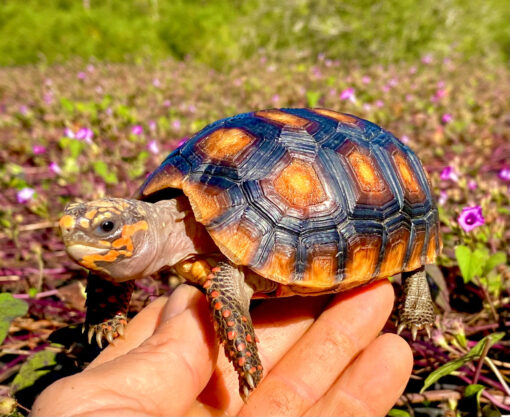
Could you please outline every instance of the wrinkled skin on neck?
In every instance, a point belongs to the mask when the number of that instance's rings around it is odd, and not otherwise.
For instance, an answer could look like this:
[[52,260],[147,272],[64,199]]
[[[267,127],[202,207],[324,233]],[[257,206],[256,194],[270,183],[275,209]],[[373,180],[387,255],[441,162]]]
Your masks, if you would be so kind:
[[165,266],[172,266],[188,256],[213,250],[213,245],[204,228],[196,222],[186,197],[179,197],[175,199],[161,201],[153,204],[135,200],[108,198],[85,203],[75,203],[67,206],[59,223],[67,252],[77,263],[109,280],[119,282],[151,275]]

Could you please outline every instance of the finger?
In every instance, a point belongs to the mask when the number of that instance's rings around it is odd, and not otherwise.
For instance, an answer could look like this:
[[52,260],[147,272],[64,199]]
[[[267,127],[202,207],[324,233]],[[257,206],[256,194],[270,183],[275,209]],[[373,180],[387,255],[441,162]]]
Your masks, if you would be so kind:
[[330,387],[355,356],[375,339],[384,326],[393,307],[394,295],[391,284],[386,280],[337,296],[310,329],[273,369],[241,410],[240,414],[261,415],[301,415],[326,393]]
[[412,352],[407,342],[399,336],[392,334],[386,334],[379,337],[372,343],[362,353],[346,370],[325,396],[306,412],[306,415],[321,415],[325,416],[332,415],[356,416],[363,415],[386,415],[402,393],[409,379],[412,370],[413,360]]
[[124,335],[115,339],[113,343],[109,344],[87,368],[90,369],[123,355],[133,349],[137,347],[153,334],[160,320],[160,316],[169,297],[159,297],[140,312],[129,322],[125,329]]
[[[53,407],[50,414],[79,414],[138,415],[142,414],[159,415],[181,415],[185,413],[207,382],[214,368],[217,351],[217,345],[210,320],[208,308],[205,298],[199,291],[192,287],[182,285],[170,298],[161,314],[161,320],[153,335],[136,348],[126,354],[71,377],[58,381],[46,396],[46,401],[59,398],[58,411]],[[184,310],[179,312],[172,300],[183,300],[178,307]],[[44,413],[39,406],[39,415]]]
[[[272,368],[301,337],[308,330],[332,296],[319,296],[317,297],[295,297],[283,299],[264,300],[261,304],[252,309],[250,313],[254,324],[256,334],[260,341],[257,345],[264,370],[264,375],[268,373]],[[207,386],[200,396],[191,413],[195,415],[214,415],[218,413],[236,414],[243,404],[239,394],[239,387],[238,376],[224,354],[220,351],[216,369]]]

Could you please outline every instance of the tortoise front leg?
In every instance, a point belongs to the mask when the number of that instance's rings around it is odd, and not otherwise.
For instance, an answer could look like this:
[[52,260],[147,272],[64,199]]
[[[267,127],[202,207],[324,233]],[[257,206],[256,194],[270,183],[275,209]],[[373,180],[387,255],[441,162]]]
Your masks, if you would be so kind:
[[86,307],[87,307],[86,320],[84,326],[84,330],[88,328],[88,339],[90,343],[94,335],[98,346],[102,348],[102,338],[106,338],[110,344],[115,337],[124,335],[124,327],[127,323],[127,313],[132,294],[134,287],[134,281],[126,281],[117,283],[108,281],[95,274],[89,273],[86,290],[87,294]]
[[425,267],[419,269],[414,271],[402,273],[403,294],[398,307],[398,313],[400,325],[398,327],[397,333],[401,332],[407,326],[411,331],[413,340],[415,340],[418,330],[425,329],[430,338],[430,329],[434,322],[435,317],[434,312],[434,307],[430,292],[429,286],[426,277]]
[[226,356],[232,363],[239,376],[239,390],[241,398],[246,401],[251,392],[258,384],[262,377],[262,367],[256,344],[256,338],[249,312],[250,299],[253,291],[245,284],[243,273],[233,266],[225,262],[220,262],[212,271],[204,285],[212,314],[217,335],[220,341],[224,346]]

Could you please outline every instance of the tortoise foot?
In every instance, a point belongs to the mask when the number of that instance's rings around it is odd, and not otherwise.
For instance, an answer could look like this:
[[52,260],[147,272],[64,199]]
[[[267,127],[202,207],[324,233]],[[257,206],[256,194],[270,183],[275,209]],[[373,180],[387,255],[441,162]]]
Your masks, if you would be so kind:
[[[127,323],[127,318],[123,315],[118,315],[113,318],[98,324],[88,324],[88,341],[90,345],[95,334],[95,339],[98,346],[102,349],[102,344],[103,338],[107,340],[109,344],[112,343],[114,339],[120,336],[124,336],[124,328]],[[83,332],[85,331],[87,325],[84,325]]]
[[424,269],[423,267],[418,270],[402,274],[403,284],[403,295],[398,305],[399,324],[397,330],[398,335],[406,327],[410,329],[412,335],[412,339],[415,340],[419,331],[424,329],[429,337],[431,336],[431,329],[435,320],[434,307]]
[[249,300],[243,290],[243,276],[238,269],[229,264],[221,262],[212,271],[204,285],[211,310],[216,332],[220,341],[224,346],[226,356],[232,363],[239,377],[239,391],[241,398],[245,401],[261,380],[263,371],[256,343],[257,341],[248,308]]

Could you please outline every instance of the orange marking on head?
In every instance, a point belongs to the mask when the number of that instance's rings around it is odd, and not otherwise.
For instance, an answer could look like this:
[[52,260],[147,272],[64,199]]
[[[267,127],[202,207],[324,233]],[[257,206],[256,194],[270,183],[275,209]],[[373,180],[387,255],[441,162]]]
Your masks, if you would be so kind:
[[148,225],[146,221],[143,220],[133,224],[127,224],[122,227],[121,237],[112,242],[112,247],[118,249],[122,248],[126,248],[127,252],[131,252],[130,257],[134,249],[132,239],[133,235],[138,231],[144,231],[148,230]]
[[269,120],[277,123],[282,126],[288,126],[298,128],[304,128],[311,123],[309,120],[290,114],[280,110],[274,109],[269,110],[264,110],[255,112],[255,116]]
[[327,197],[325,193],[320,180],[312,165],[301,160],[295,159],[290,164],[285,167],[274,181],[274,189],[288,204],[296,208],[303,209],[308,207],[325,201]]
[[189,198],[196,220],[205,225],[209,224],[214,219],[223,213],[226,209],[230,207],[230,200],[227,192],[213,187],[197,183],[192,183],[184,182],[183,186],[183,190],[186,196]]
[[412,245],[411,253],[408,260],[406,264],[405,271],[411,271],[419,268],[422,264],[421,257],[425,241],[425,230],[417,230],[414,237]]
[[388,245],[387,244],[383,260],[380,268],[379,275],[381,277],[388,277],[400,272],[403,270],[403,264],[409,240],[410,233],[407,229],[402,228],[390,234]]
[[348,244],[348,254],[345,269],[345,277],[343,282],[346,288],[351,288],[362,284],[369,281],[373,277],[377,263],[381,246],[382,240],[379,236],[367,235],[360,235],[353,239]]
[[75,221],[73,217],[69,215],[65,215],[61,217],[59,221],[59,224],[61,228],[69,229],[71,228],[75,225]]
[[322,109],[319,108],[315,109],[310,109],[314,112],[319,114],[333,119],[340,122],[355,125],[357,124],[357,119],[349,115],[327,109]]
[[104,254],[96,254],[86,255],[80,260],[80,264],[89,269],[96,270],[102,270],[104,269],[97,265],[97,262],[105,262],[109,263],[113,262],[117,259],[120,254],[118,250],[111,250]]
[[232,162],[244,149],[254,142],[255,139],[243,130],[238,128],[219,128],[213,132],[199,143],[200,149],[208,156],[215,159],[228,161]]
[[85,217],[90,220],[92,220],[97,213],[99,211],[96,209],[91,209],[85,213]]
[[382,192],[386,189],[384,182],[380,177],[373,162],[372,158],[357,151],[352,151],[347,157],[351,165],[361,188],[366,192]]

